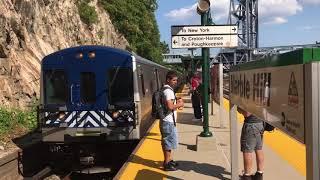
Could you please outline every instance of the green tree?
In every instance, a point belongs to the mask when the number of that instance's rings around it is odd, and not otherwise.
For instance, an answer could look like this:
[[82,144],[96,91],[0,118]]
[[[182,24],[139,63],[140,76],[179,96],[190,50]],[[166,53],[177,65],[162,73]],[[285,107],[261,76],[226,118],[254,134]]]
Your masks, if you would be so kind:
[[160,46],[163,54],[168,53],[170,52],[169,45],[164,41],[162,42],[160,42]]
[[97,22],[98,21],[98,17],[97,12],[96,12],[94,7],[93,7],[88,4],[91,0],[82,0],[77,3],[77,4],[80,17],[83,22],[89,25],[91,25]]
[[99,0],[99,4],[103,6],[104,8],[109,14],[116,29],[125,36],[131,46],[127,48],[143,57],[156,62],[162,62],[162,55],[163,51],[162,46],[160,42],[160,34],[154,13],[158,6],[157,4],[157,0]]

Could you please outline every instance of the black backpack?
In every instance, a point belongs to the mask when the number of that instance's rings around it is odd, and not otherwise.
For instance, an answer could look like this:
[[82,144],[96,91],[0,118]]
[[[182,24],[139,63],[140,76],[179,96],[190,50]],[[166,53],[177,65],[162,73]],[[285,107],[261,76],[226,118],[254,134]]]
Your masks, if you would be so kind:
[[173,90],[172,89],[168,87],[164,87],[159,90],[153,93],[152,98],[152,116],[157,119],[164,119],[170,112],[166,104],[166,99],[164,94],[164,90],[169,89]]
[[266,122],[264,122],[263,126],[264,124],[264,131],[266,131],[270,132],[274,130],[274,126],[273,126],[270,124]]

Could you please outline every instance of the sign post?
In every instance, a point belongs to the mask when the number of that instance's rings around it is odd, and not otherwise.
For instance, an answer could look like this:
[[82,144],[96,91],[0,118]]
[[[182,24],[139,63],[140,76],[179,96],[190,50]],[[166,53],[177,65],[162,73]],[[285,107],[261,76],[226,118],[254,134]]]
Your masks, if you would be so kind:
[[[209,131],[208,110],[208,95],[209,71],[209,48],[202,48],[202,56],[203,60],[202,65],[202,71],[203,83],[202,94],[204,102],[202,103],[203,109],[203,132],[201,132],[200,136],[203,137],[211,137],[212,135],[213,134]],[[206,25],[208,24],[208,12],[201,14],[201,25],[205,26]]]

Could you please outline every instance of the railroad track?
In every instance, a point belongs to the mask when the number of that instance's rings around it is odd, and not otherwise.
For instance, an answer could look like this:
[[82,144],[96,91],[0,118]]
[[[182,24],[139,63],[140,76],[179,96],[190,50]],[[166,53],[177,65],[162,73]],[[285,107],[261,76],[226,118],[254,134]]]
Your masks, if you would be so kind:
[[71,172],[64,169],[62,172],[60,167],[55,167],[55,162],[48,160],[49,155],[47,154],[48,150],[48,146],[40,141],[36,140],[35,142],[27,145],[20,149],[18,148],[14,151],[10,153],[7,153],[4,157],[0,158],[0,180],[4,179],[17,180],[23,179],[28,180],[37,180],[41,179],[48,180],[58,180],[62,179],[67,180],[74,180],[72,179],[80,180],[84,179],[85,180],[89,179],[92,180],[98,179],[111,180],[118,171],[120,169],[127,159],[125,157],[130,155],[135,147],[135,143],[127,144],[123,143],[110,145],[111,144],[105,145],[109,147],[102,150],[107,154],[107,156],[99,166],[94,166]]

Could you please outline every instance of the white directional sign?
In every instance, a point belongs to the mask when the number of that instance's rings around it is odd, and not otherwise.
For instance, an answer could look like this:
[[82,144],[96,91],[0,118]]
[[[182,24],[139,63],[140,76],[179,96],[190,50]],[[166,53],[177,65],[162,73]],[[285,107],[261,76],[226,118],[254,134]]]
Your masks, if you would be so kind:
[[238,29],[236,25],[218,25],[204,26],[189,25],[185,26],[171,26],[172,42],[172,48],[211,48],[232,47],[237,47],[238,43]]
[[238,38],[237,34],[233,34],[231,35],[196,35],[176,36],[172,36],[172,48],[204,48],[206,47],[211,48],[230,47],[236,47],[238,44]]
[[213,25],[211,26],[172,26],[171,28],[171,32],[172,36],[177,35],[204,35],[229,34],[237,34],[238,29],[236,25]]

